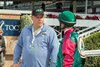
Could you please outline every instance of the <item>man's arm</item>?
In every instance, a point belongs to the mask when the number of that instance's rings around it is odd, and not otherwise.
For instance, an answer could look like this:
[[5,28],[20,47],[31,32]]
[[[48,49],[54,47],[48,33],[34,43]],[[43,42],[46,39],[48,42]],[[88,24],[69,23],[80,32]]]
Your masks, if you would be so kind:
[[23,40],[22,35],[21,33],[18,39],[18,41],[15,48],[14,53],[14,64],[18,64],[19,60],[21,56],[23,45],[23,43],[22,38]]
[[50,67],[56,67],[57,56],[59,49],[59,41],[55,32],[52,32],[52,33],[50,37],[50,41],[49,45],[52,45],[50,46],[51,48],[51,52],[50,59],[51,59],[50,63]]

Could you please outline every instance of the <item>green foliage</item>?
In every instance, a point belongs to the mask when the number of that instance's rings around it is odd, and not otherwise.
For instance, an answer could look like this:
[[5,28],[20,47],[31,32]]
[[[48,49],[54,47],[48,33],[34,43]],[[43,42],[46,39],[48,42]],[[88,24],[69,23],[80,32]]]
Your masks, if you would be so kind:
[[26,26],[32,24],[32,20],[30,16],[28,15],[22,15],[20,18],[20,24],[21,22],[20,27],[20,31]]
[[[100,49],[100,32],[97,32],[88,37],[83,39],[85,46],[86,50],[93,50]],[[100,57],[87,57],[86,59],[85,66],[83,67],[100,67]]]

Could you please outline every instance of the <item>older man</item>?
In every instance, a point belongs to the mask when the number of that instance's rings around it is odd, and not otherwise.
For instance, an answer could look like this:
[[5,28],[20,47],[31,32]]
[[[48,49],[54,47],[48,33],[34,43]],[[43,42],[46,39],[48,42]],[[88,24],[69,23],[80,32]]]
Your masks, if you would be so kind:
[[[44,24],[44,13],[43,9],[39,8],[36,9],[35,8],[32,12],[32,16],[33,24],[25,27],[22,31],[19,37],[18,42],[15,49],[14,54],[14,63],[13,67],[18,67],[18,62],[21,56],[22,56],[22,63],[20,67],[48,67],[50,61],[50,67],[56,67],[56,63],[57,55],[59,47],[59,43],[56,33],[53,28],[50,27]],[[51,62],[50,60],[51,58]]]

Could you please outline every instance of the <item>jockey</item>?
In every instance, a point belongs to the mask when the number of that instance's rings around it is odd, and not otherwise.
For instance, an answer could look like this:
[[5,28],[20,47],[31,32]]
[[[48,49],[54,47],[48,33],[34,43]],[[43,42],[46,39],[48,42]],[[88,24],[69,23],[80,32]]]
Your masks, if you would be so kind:
[[75,29],[74,25],[76,24],[76,18],[74,14],[75,13],[73,13],[69,11],[63,11],[58,17],[59,23],[60,21],[61,31],[65,32],[64,33],[64,35],[62,36],[64,36],[61,42],[58,55],[57,60],[57,65],[55,66],[60,67],[83,67],[85,62],[84,58],[82,58],[78,48],[78,36],[79,36]]

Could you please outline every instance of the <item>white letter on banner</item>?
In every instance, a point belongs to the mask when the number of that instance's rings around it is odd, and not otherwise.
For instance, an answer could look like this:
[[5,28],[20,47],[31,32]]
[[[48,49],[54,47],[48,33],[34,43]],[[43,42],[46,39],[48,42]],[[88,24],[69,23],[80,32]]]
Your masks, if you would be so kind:
[[6,26],[6,30],[8,30],[8,26],[10,25],[4,25]]
[[19,25],[15,25],[14,28],[14,30],[18,31],[19,29]]
[[9,25],[9,30],[11,30],[11,32],[14,28],[14,26],[13,25]]

